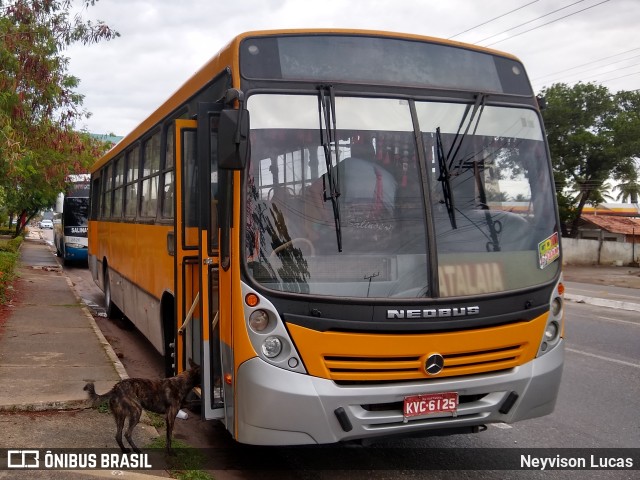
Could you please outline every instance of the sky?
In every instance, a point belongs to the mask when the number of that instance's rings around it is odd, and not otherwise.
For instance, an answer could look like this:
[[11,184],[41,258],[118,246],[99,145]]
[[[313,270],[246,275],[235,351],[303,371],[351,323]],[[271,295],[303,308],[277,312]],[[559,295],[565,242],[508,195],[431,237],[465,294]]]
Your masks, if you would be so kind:
[[640,0],[268,0],[100,0],[94,6],[80,12],[85,20],[102,20],[122,35],[112,41],[91,45],[72,45],[63,54],[70,59],[69,73],[81,79],[78,93],[84,95],[84,107],[91,115],[76,126],[92,133],[125,135],[140,123],[236,35],[245,31],[287,28],[346,28],[383,30],[446,38],[501,50],[520,57],[536,92],[559,81],[571,85],[579,81],[600,83],[613,92],[640,89]]

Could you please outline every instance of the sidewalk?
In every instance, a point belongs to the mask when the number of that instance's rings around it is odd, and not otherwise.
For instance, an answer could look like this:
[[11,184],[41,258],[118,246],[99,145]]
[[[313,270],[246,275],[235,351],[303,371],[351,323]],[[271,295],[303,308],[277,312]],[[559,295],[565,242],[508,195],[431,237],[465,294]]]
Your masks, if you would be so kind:
[[94,381],[98,392],[108,391],[117,381],[127,376],[124,368],[107,342],[86,307],[82,305],[49,248],[40,240],[32,237],[25,240],[21,248],[21,261],[18,269],[20,297],[20,305],[14,309],[2,328],[0,339],[0,411],[66,409],[86,406],[86,393],[82,390],[87,381]]
[[609,308],[640,312],[640,268],[635,267],[601,266],[578,266],[564,265],[563,270],[563,277],[566,288],[565,299],[572,302],[583,303]]
[[[105,393],[119,380],[127,377],[126,371],[99,329],[88,310],[74,292],[70,281],[63,272],[51,250],[36,232],[24,241],[20,252],[21,260],[17,273],[15,305],[5,322],[0,325],[0,443],[0,449],[95,449],[113,452],[119,451],[115,439],[115,423],[111,414],[88,407],[87,396],[83,388],[88,381],[95,381],[97,393]],[[108,476],[109,472],[91,472],[29,471],[29,478],[78,478]],[[158,434],[156,428],[148,424],[148,417],[144,416],[134,433],[134,437],[139,446],[148,445]],[[130,478],[151,478],[145,474],[127,471],[124,476]],[[0,478],[14,478],[19,472],[0,470]],[[154,471],[146,473],[163,474],[167,473]]]

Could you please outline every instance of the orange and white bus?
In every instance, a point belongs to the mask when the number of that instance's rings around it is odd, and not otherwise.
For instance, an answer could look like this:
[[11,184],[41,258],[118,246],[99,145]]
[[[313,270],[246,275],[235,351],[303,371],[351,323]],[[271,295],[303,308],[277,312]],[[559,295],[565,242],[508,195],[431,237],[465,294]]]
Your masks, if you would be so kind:
[[480,431],[487,423],[517,421],[552,413],[560,384],[564,355],[559,225],[550,160],[537,101],[521,62],[509,54],[435,38],[374,31],[328,30],[285,30],[244,33],[236,37],[93,167],[88,261],[95,281],[104,290],[110,316],[122,311],[166,358],[167,375],[184,370],[188,357],[200,362],[203,369],[201,394],[203,419],[220,419],[237,442],[268,445],[319,444],[396,435]]

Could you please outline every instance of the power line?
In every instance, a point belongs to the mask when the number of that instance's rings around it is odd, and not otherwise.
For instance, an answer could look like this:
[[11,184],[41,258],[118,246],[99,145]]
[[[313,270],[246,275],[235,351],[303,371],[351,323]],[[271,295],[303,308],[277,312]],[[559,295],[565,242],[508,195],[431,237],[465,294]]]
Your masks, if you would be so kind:
[[498,33],[494,34],[490,36],[474,42],[476,44],[487,40],[520,27],[536,21],[540,19],[548,16],[570,7],[582,2],[586,0],[579,0],[564,7],[555,10],[548,13],[535,18],[526,22],[520,24]]
[[611,0],[603,0],[603,1],[588,7],[582,9],[559,18],[543,24],[524,31],[513,35],[509,37],[492,43],[484,46],[491,46],[504,41],[509,40],[516,37],[521,35],[548,25],[556,22],[563,19],[574,15],[590,9],[605,3],[609,2]]
[[[616,77],[602,80],[599,81],[599,83],[603,83],[612,81],[627,77],[640,74],[640,71],[636,72],[634,72]],[[637,88],[636,91],[638,90]]]
[[[539,80],[547,77],[552,76],[572,70],[595,63],[622,55],[639,50],[640,50],[640,46],[623,52],[612,55],[588,62],[572,67],[538,77],[531,80],[534,81]],[[636,56],[628,58],[636,58]],[[609,64],[605,65],[602,66],[611,65]]]
[[483,26],[496,20],[526,7],[534,3],[538,3],[536,2],[540,0],[535,0],[522,6],[515,9],[493,18],[470,28],[454,35],[448,38],[449,40],[475,29],[481,26]]
[[[589,72],[596,70],[601,69],[612,66],[618,63],[628,61],[640,57],[640,54],[635,56],[607,64],[602,65],[571,74],[568,75],[571,77],[577,75],[581,76]],[[624,66],[612,70],[606,71],[602,71],[598,73],[594,74],[586,78],[592,78],[592,77],[615,72],[625,69],[633,67],[638,65],[638,63]],[[553,79],[545,81],[548,82],[553,82]],[[539,84],[539,80],[535,82]],[[563,77],[567,77],[564,74]]]

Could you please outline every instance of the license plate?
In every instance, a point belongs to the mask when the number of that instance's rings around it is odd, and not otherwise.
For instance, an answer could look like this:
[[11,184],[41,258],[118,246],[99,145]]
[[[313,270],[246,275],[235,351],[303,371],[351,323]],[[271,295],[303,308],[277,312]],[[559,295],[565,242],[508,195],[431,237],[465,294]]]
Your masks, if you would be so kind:
[[405,397],[403,413],[405,418],[440,413],[456,413],[458,404],[458,394],[455,392],[444,392],[442,393],[418,395]]

